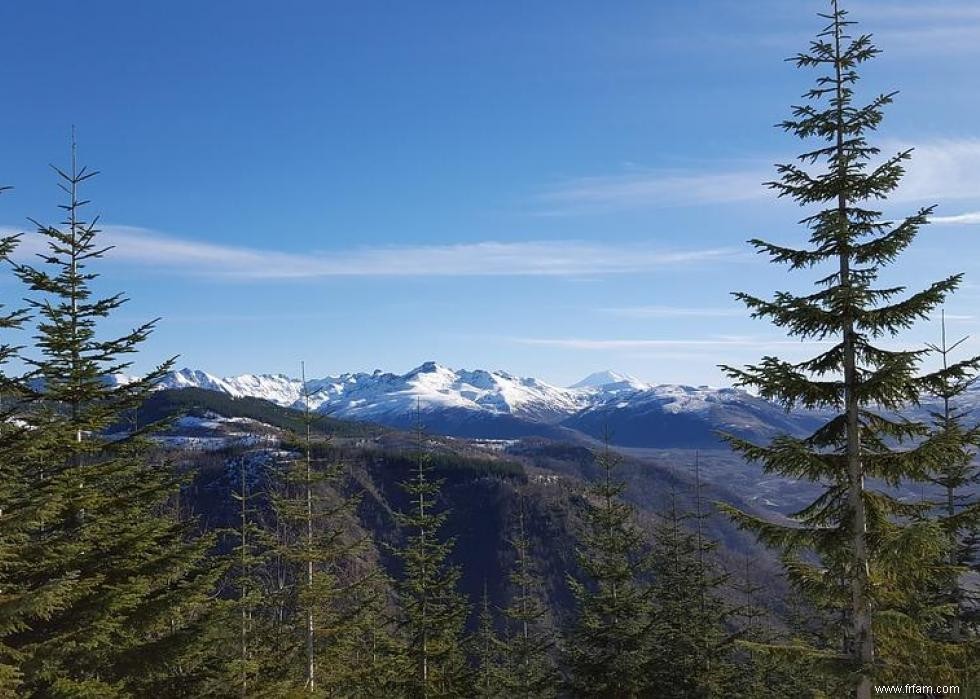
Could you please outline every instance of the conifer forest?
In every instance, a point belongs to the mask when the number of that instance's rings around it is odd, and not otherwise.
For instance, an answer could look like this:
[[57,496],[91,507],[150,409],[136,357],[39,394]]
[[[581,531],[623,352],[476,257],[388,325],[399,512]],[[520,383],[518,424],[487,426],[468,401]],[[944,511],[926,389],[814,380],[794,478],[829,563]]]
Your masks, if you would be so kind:
[[[123,205],[88,198],[113,168],[152,169],[138,149],[100,173],[85,163],[101,161],[66,99],[59,108],[65,155],[48,173],[50,208],[21,212],[19,172],[0,167],[2,220],[30,221],[0,234],[0,696],[40,698],[294,697],[763,699],[895,696],[980,696],[980,406],[973,397],[980,364],[950,308],[963,308],[979,280],[961,272],[967,251],[924,262],[916,250],[942,212],[902,191],[918,153],[878,133],[900,96],[877,68],[889,55],[874,32],[878,4],[821,0],[779,6],[811,24],[812,34],[773,75],[739,75],[746,91],[778,74],[786,108],[770,117],[780,143],[794,152],[755,185],[766,205],[788,212],[783,229],[738,244],[742,270],[716,304],[737,303],[735,316],[779,341],[711,363],[731,388],[684,387],[683,400],[703,400],[712,413],[635,407],[681,399],[615,374],[565,390],[498,372],[455,372],[431,361],[403,376],[377,372],[316,381],[307,371],[374,321],[332,327],[314,357],[282,345],[297,378],[265,375],[237,383],[179,367],[156,343],[170,323],[165,305],[142,319],[125,248],[98,212]],[[450,409],[437,413],[424,389],[440,381],[463,386]],[[707,101],[672,106],[724,121],[738,109]],[[534,391],[552,401],[535,412],[507,410]],[[434,312],[456,323],[452,298]],[[323,308],[346,303],[323,292]],[[295,286],[296,295],[320,294],[316,287]],[[230,355],[249,351],[243,343],[223,348]],[[387,345],[410,341],[392,330]],[[283,325],[303,323],[283,309]]]

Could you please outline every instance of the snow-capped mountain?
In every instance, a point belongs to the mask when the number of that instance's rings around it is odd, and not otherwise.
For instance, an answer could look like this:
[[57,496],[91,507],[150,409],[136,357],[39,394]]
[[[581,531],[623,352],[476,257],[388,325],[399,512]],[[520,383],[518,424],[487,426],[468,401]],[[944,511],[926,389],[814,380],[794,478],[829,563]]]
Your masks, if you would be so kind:
[[538,379],[515,376],[504,371],[456,370],[429,361],[404,374],[389,373],[378,370],[371,373],[349,373],[306,381],[307,397],[300,380],[280,374],[247,374],[224,378],[199,370],[185,368],[166,375],[158,385],[160,389],[197,388],[225,393],[234,397],[258,397],[285,407],[301,408],[308,397],[312,409],[341,418],[371,420],[387,415],[421,411],[460,409],[498,415],[512,415],[543,422],[559,421],[581,410],[607,401],[615,397],[650,390],[654,388],[630,376],[610,371],[597,372],[569,388],[555,386]]
[[223,379],[201,371],[186,369],[167,375],[159,387],[175,389],[193,387],[222,392],[235,397],[259,397],[283,406],[301,408],[308,396],[312,410],[338,418],[374,422],[400,427],[413,425],[417,408],[428,430],[456,436],[508,438],[532,435],[555,436],[570,429],[599,437],[608,426],[615,441],[623,444],[669,446],[679,441],[716,444],[715,429],[727,429],[750,435],[802,430],[801,418],[739,390],[669,385],[650,385],[630,376],[610,371],[597,372],[570,387],[559,387],[537,379],[514,376],[504,371],[456,370],[428,361],[404,374],[382,372],[350,373],[308,381],[306,397],[300,380],[281,375],[245,375]]
[[606,370],[591,374],[582,380],[574,384],[569,388],[594,394],[607,396],[647,390],[653,387],[627,374],[621,374],[611,370]]
[[537,379],[517,377],[501,371],[469,370],[454,370],[432,362],[427,362],[403,375],[377,372],[370,374],[346,374],[339,377],[323,379],[311,385],[312,401],[318,411],[349,419],[376,420],[381,417],[411,413],[418,407],[421,411],[456,410],[475,411],[495,415],[508,415],[544,422],[557,420],[583,407],[582,398],[575,392],[553,386]]
[[599,400],[562,422],[565,426],[599,438],[608,429],[613,442],[620,445],[642,447],[710,447],[719,445],[718,431],[728,432],[752,439],[767,438],[781,433],[802,434],[816,427],[819,421],[814,415],[806,413],[788,413],[781,407],[737,389],[702,386],[656,385],[628,392],[623,389],[615,393],[605,392]]
[[268,374],[257,375],[249,374],[226,378],[220,378],[203,371],[185,368],[166,375],[157,386],[161,389],[197,388],[225,393],[234,397],[258,397],[283,406],[291,406],[300,401],[303,391],[301,381],[281,374],[276,375]]
[[[158,386],[162,389],[200,388],[237,397],[257,397],[285,407],[302,408],[308,397],[311,409],[335,418],[372,422],[403,428],[415,426],[417,407],[427,431],[458,437],[491,438],[517,438],[527,436],[569,437],[570,431],[598,438],[608,431],[616,445],[643,447],[719,447],[718,431],[729,432],[752,439],[766,439],[780,433],[803,434],[815,429],[822,416],[806,412],[791,412],[739,389],[664,384],[654,385],[609,370],[594,373],[570,387],[561,387],[533,378],[515,376],[504,371],[456,370],[428,361],[403,375],[379,371],[352,373],[306,381],[307,397],[301,380],[280,374],[242,375],[224,379],[198,370],[184,369],[168,374]],[[973,387],[957,400],[960,409],[980,416],[980,386]],[[909,411],[910,418],[927,420],[935,402],[925,401],[921,407]]]

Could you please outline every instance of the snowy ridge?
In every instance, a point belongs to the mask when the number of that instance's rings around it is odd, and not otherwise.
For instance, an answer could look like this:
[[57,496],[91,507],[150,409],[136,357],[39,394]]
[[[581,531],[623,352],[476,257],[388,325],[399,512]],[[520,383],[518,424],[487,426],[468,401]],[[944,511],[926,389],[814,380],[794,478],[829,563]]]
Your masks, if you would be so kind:
[[[614,371],[596,372],[570,387],[561,387],[533,378],[515,376],[504,371],[458,370],[428,361],[402,375],[383,371],[348,373],[306,381],[311,409],[336,418],[378,423],[405,430],[414,427],[416,407],[423,413],[422,424],[435,433],[474,439],[514,439],[529,436],[566,439],[572,431],[599,439],[608,433],[616,445],[667,448],[723,447],[720,434],[735,434],[749,440],[764,441],[778,434],[809,435],[828,416],[820,411],[790,411],[739,389],[665,384],[653,385]],[[228,394],[233,397],[256,397],[287,407],[302,408],[306,397],[301,380],[278,374],[248,374],[224,379],[198,370],[185,369],[167,375],[158,387],[175,389],[194,387]],[[958,408],[980,416],[980,385],[958,398]],[[911,409],[910,417],[927,420],[934,400],[925,398],[921,407]]]
[[299,401],[302,395],[302,385],[300,381],[283,375],[264,374],[260,375],[247,374],[228,378],[220,378],[203,371],[185,368],[168,374],[156,385],[158,389],[198,388],[225,393],[234,397],[255,397],[265,399],[280,405],[289,406]]
[[[539,379],[515,376],[503,371],[457,370],[429,361],[404,374],[385,373],[379,370],[371,373],[350,373],[307,381],[311,409],[340,418],[371,420],[412,413],[417,406],[424,412],[443,410],[460,410],[492,415],[508,415],[541,422],[556,422],[582,411],[609,405],[613,402],[633,404],[655,401],[666,411],[675,413],[706,410],[720,403],[757,400],[740,390],[647,384],[631,376],[609,371],[596,372],[569,388],[555,386]],[[165,376],[158,388],[175,389],[193,387],[222,392],[235,397],[258,397],[283,406],[298,408],[304,406],[303,386],[301,380],[278,374],[252,374],[223,378],[199,370],[183,369]]]

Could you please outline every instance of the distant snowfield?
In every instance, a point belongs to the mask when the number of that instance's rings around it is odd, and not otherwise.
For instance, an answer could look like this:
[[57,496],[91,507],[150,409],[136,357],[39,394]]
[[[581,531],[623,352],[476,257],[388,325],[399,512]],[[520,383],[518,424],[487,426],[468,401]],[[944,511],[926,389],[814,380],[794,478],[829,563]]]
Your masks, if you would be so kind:
[[193,416],[183,416],[173,422],[172,428],[153,437],[156,442],[167,447],[208,451],[215,451],[233,446],[252,447],[278,443],[278,438],[268,434],[270,427],[258,421],[242,417],[225,417],[210,412],[201,417]]

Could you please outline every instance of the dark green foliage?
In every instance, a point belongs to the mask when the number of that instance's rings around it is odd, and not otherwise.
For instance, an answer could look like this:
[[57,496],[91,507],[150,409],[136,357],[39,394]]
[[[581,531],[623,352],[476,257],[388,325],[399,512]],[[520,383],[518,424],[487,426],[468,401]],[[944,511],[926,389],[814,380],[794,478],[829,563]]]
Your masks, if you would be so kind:
[[234,473],[236,481],[232,495],[237,507],[236,526],[223,531],[224,538],[230,541],[229,563],[224,582],[225,598],[221,602],[220,629],[210,641],[224,658],[222,670],[213,677],[208,693],[218,696],[261,696],[277,686],[273,678],[279,678],[279,668],[270,666],[278,659],[269,651],[268,644],[272,624],[267,608],[267,568],[273,545],[271,536],[261,523],[262,492],[257,492],[258,480],[250,469],[250,460],[244,454],[236,459]]
[[[18,490],[23,486],[22,471],[36,458],[35,454],[43,444],[15,421],[21,411],[18,401],[24,390],[22,383],[0,370],[0,695],[13,695],[20,683],[19,656],[5,641],[8,635],[23,628],[33,620],[46,613],[57,594],[57,590],[51,590],[46,594],[33,594],[29,591],[17,588],[15,573],[18,569],[17,551],[28,536],[29,525],[21,519],[10,517],[11,504],[25,495]],[[11,359],[16,357],[19,348],[8,342],[8,335],[20,329],[28,318],[25,310],[8,310],[0,305],[0,330],[3,334],[0,345],[0,368],[4,368]],[[0,261],[6,263],[17,246],[19,235],[0,238]],[[0,193],[10,188],[0,186]]]
[[249,478],[242,465],[240,492],[234,495],[241,509],[240,523],[233,535],[232,557],[236,574],[228,582],[236,588],[238,625],[241,633],[237,656],[230,666],[239,686],[245,685],[252,694],[332,696],[361,693],[360,681],[369,681],[359,663],[365,663],[359,633],[371,633],[381,611],[376,606],[372,582],[373,568],[363,561],[367,541],[356,534],[355,513],[360,497],[347,491],[345,467],[327,441],[313,442],[312,429],[315,419],[307,410],[304,419],[307,428],[296,457],[266,465],[263,473],[252,477],[270,490],[262,495],[268,505],[263,530],[249,517]]
[[[877,161],[879,150],[867,142],[867,134],[878,126],[894,94],[879,95],[861,106],[853,93],[861,65],[879,54],[868,35],[849,37],[851,23],[834,0],[828,26],[795,61],[797,66],[825,71],[782,127],[801,138],[819,141],[794,164],[778,165],[780,179],[769,186],[808,209],[802,223],[809,231],[809,247],[793,248],[757,240],[751,241],[758,251],[795,271],[823,267],[812,295],[778,292],[770,299],[736,293],[757,318],[766,318],[801,339],[831,342],[818,356],[794,364],[769,355],[755,366],[724,369],[734,381],[786,406],[827,409],[838,413],[807,438],[779,437],[762,446],[729,435],[728,442],[743,455],[784,476],[828,484],[822,495],[793,516],[798,524],[781,526],[732,510],[737,522],[755,531],[763,542],[784,550],[790,580],[819,607],[840,612],[842,633],[833,646],[812,650],[838,658],[834,672],[850,677],[859,697],[870,696],[871,678],[891,678],[902,664],[937,683],[944,677],[931,651],[922,644],[923,621],[937,610],[909,611],[923,581],[936,574],[943,551],[939,528],[914,519],[921,509],[899,501],[883,489],[873,489],[866,478],[890,485],[927,476],[961,448],[947,435],[930,435],[927,426],[896,417],[895,412],[917,402],[922,392],[945,378],[963,377],[975,360],[951,365],[938,374],[920,376],[918,368],[928,349],[894,350],[873,344],[879,338],[896,336],[930,314],[961,281],[956,274],[915,293],[877,282],[881,272],[907,249],[933,209],[925,208],[895,224],[872,204],[887,197],[899,184],[909,150]],[[910,648],[923,648],[921,656],[888,656]]]
[[339,694],[346,696],[387,697],[400,696],[406,679],[412,669],[404,642],[398,632],[396,613],[391,592],[394,584],[377,569],[370,568],[371,576],[365,575],[365,584],[358,586],[357,593],[361,609],[351,630],[350,679],[349,689]]
[[649,590],[643,579],[646,572],[642,536],[632,521],[633,509],[622,501],[623,484],[612,477],[619,458],[609,449],[608,442],[595,459],[602,475],[590,486],[586,514],[586,525],[578,557],[585,579],[568,578],[576,603],[575,618],[565,638],[565,650],[569,689],[577,696],[602,697],[645,697],[650,690],[648,642],[651,620]]
[[[219,570],[204,559],[210,539],[190,540],[193,523],[184,520],[170,503],[181,487],[168,465],[149,459],[148,429],[107,439],[103,431],[145,399],[152,384],[171,364],[162,365],[141,380],[113,387],[104,378],[127,370],[130,357],[154,329],[152,321],[119,338],[102,339],[98,324],[127,300],[121,295],[94,297],[89,284],[98,276],[88,268],[107,251],[99,245],[97,225],[80,220],[79,185],[95,174],[74,168],[70,172],[58,172],[68,197],[64,227],[38,226],[38,235],[48,244],[39,266],[16,264],[15,273],[29,289],[28,305],[38,319],[32,352],[20,353],[30,372],[20,386],[19,419],[30,428],[29,448],[15,448],[17,471],[7,514],[18,534],[14,545],[7,549],[5,596],[32,600],[27,617],[9,627],[4,642],[20,668],[23,696],[137,696],[191,692],[206,671],[208,650],[199,644],[209,620],[208,599]],[[12,609],[3,609],[0,616],[9,620]]]
[[[675,696],[688,698],[729,696],[728,684],[733,671],[732,644],[737,635],[728,629],[734,612],[721,593],[729,578],[709,559],[716,545],[701,534],[699,515],[680,514],[673,499],[669,510],[661,516],[656,528],[650,567],[653,577],[653,621],[650,635],[651,651],[650,677],[654,688],[670,687]],[[696,534],[685,528],[693,518]]]
[[558,675],[552,655],[553,645],[553,633],[544,626],[547,611],[541,600],[541,581],[535,574],[535,562],[532,558],[526,524],[525,499],[523,492],[519,496],[517,524],[512,543],[516,556],[509,578],[513,592],[510,603],[504,611],[509,627],[504,643],[504,686],[509,697],[542,698],[555,697],[558,685]]
[[463,629],[468,612],[466,602],[458,590],[459,570],[446,562],[455,541],[441,539],[440,534],[448,513],[436,509],[441,481],[431,479],[431,468],[420,423],[416,437],[416,455],[415,474],[402,484],[410,502],[410,510],[397,518],[407,539],[397,553],[403,565],[403,576],[396,586],[401,617],[400,622],[411,670],[405,680],[405,693],[411,697],[451,697],[466,694],[469,682],[469,673],[463,648]]
[[[948,538],[947,560],[951,568],[935,592],[939,601],[952,607],[950,615],[942,620],[938,633],[953,643],[976,642],[980,631],[980,595],[965,579],[971,568],[980,571],[980,500],[977,496],[977,487],[980,483],[980,469],[975,462],[980,436],[980,427],[966,427],[964,411],[957,408],[957,400],[976,379],[976,371],[958,376],[941,375],[932,390],[933,394],[942,401],[940,409],[933,413],[934,431],[954,444],[964,445],[958,453],[954,453],[929,476],[929,480],[941,488],[942,495],[935,503],[934,517]],[[943,370],[949,369],[951,354],[966,338],[947,344],[945,316],[943,312],[940,343],[930,347],[941,359]]]
[[472,696],[490,699],[515,696],[506,692],[504,668],[504,645],[497,632],[487,592],[485,588],[482,598],[477,631],[471,640],[472,653],[475,667],[473,682]]

